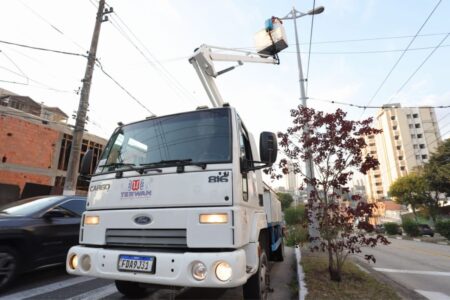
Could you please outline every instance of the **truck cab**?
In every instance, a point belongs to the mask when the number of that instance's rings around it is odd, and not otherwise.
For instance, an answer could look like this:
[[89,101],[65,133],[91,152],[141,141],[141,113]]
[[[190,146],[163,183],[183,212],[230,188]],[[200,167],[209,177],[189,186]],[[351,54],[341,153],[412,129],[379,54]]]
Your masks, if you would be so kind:
[[274,193],[263,182],[260,168],[269,166],[276,160],[277,148],[276,136],[266,131],[260,134],[259,156],[254,138],[248,131],[234,108],[225,106],[209,109],[203,108],[192,111],[148,119],[118,127],[110,139],[91,179],[87,201],[87,209],[83,216],[80,230],[79,245],[72,247],[68,253],[66,267],[69,274],[115,279],[118,290],[128,296],[144,295],[146,284],[189,287],[229,288],[243,285],[245,298],[266,298],[269,287],[269,269],[268,260],[283,260],[281,209]]

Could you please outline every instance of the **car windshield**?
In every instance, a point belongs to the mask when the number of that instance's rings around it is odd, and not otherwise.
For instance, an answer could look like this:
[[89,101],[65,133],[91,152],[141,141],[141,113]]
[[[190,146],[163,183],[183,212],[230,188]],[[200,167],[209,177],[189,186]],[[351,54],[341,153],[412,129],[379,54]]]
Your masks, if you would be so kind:
[[0,214],[3,214],[15,216],[30,216],[46,208],[54,205],[60,201],[64,197],[60,196],[48,196],[42,197],[41,195],[37,197],[29,198],[13,202],[0,207]]
[[201,163],[221,163],[231,161],[231,142],[229,109],[215,109],[192,112],[151,119],[118,128],[111,138],[106,147],[95,174],[120,169],[128,169],[145,165],[165,166],[178,163],[190,164]]

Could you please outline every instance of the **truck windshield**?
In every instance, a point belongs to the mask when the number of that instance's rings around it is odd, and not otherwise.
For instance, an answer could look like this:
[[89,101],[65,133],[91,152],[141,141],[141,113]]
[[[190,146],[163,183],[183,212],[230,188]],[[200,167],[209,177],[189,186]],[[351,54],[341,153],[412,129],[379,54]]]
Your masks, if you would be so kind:
[[212,110],[197,111],[157,118],[127,125],[116,130],[107,145],[95,173],[99,173],[121,169],[125,170],[144,165],[167,166],[169,161],[173,163],[182,162],[186,164],[207,163],[222,163],[231,161],[231,137],[229,109],[216,109]]

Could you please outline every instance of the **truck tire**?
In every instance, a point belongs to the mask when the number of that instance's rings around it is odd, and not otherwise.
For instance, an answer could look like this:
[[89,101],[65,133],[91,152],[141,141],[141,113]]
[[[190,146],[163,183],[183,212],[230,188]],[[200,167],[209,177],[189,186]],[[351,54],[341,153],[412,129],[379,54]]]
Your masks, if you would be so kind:
[[250,299],[265,300],[268,298],[268,294],[270,287],[270,275],[268,259],[264,249],[261,249],[261,253],[259,258],[259,262],[258,271],[248,279],[247,283],[243,287],[243,291],[244,299]]
[[124,295],[129,298],[135,299],[140,298],[146,297],[148,293],[146,288],[141,286],[139,282],[124,281],[116,280],[115,283],[117,290]]
[[278,248],[273,252],[273,256],[272,256],[274,261],[280,262],[284,261],[284,243],[283,238]]
[[19,257],[17,253],[13,248],[5,246],[0,246],[0,291],[6,289],[11,283],[17,275],[19,267]]

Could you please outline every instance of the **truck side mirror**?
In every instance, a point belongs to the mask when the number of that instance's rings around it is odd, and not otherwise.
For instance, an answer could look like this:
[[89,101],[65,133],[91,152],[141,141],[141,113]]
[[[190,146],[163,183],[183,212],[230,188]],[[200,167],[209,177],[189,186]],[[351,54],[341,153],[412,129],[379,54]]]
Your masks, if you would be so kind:
[[93,150],[91,149],[89,149],[85,154],[82,160],[81,165],[80,173],[82,176],[86,176],[90,175],[91,171],[91,167],[93,158]]
[[260,158],[261,162],[271,165],[276,161],[278,148],[277,145],[277,138],[275,134],[271,132],[262,132],[260,135]]

